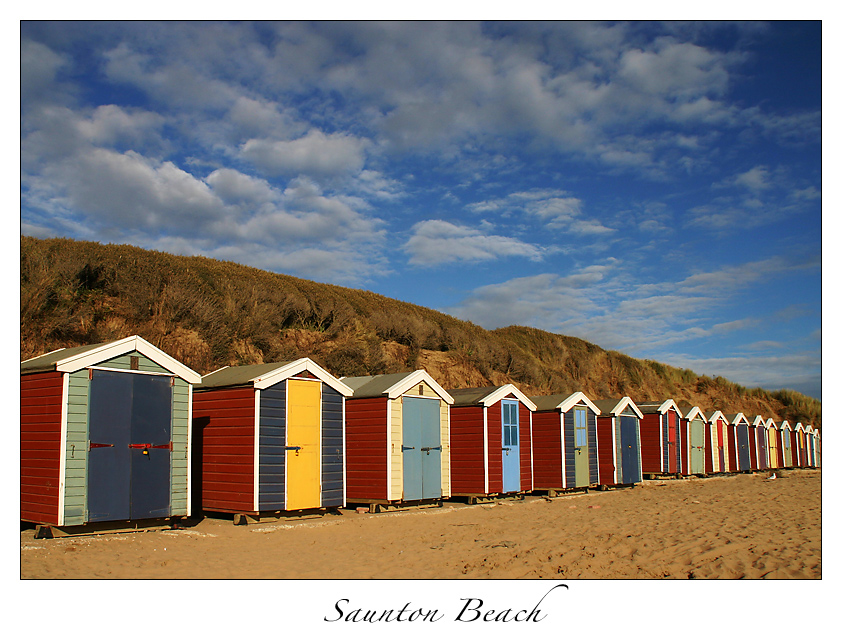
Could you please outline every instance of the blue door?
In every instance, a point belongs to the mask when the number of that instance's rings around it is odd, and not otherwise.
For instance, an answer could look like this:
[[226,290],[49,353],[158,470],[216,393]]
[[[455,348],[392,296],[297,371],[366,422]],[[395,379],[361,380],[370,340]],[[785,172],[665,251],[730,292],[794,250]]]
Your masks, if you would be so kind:
[[171,403],[170,377],[94,370],[90,381],[89,398],[88,509],[88,522],[166,517],[170,511]]
[[620,416],[620,437],[622,456],[621,460],[622,472],[622,477],[620,483],[624,484],[637,483],[641,481],[639,470],[638,429],[638,423],[636,417],[630,416]]
[[403,397],[403,435],[402,439],[403,463],[403,500],[408,501],[441,497],[441,441],[439,400]]
[[736,431],[737,437],[738,461],[738,468],[742,471],[749,470],[750,466],[749,437],[748,433],[749,429],[748,425],[744,424],[739,424]]
[[519,406],[517,401],[502,400],[502,460],[503,492],[520,492],[519,421]]

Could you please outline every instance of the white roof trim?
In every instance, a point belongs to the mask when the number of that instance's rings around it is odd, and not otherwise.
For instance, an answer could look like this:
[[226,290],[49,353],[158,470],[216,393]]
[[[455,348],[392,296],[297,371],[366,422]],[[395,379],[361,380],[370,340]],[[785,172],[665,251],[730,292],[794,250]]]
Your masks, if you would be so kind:
[[731,423],[732,425],[736,425],[740,423],[744,420],[746,424],[749,424],[747,418],[742,412],[738,412]]
[[767,428],[769,428],[773,426],[777,431],[778,427],[778,423],[771,417],[767,420],[766,424]]
[[598,416],[601,412],[599,408],[582,392],[575,392],[556,407],[563,413],[568,412],[573,407],[579,404],[584,404]]
[[495,404],[507,396],[512,394],[529,409],[533,412],[537,410],[537,405],[533,402],[515,386],[512,384],[507,384],[500,387],[480,401],[484,406],[489,407]]
[[426,382],[443,400],[452,405],[454,401],[453,397],[430,376],[424,369],[413,372],[403,379],[382,393],[392,399],[397,398],[402,395],[408,390],[422,382]]
[[256,389],[266,389],[301,372],[306,370],[310,372],[342,394],[347,397],[353,395],[353,390],[310,359],[306,357],[284,365],[259,377],[254,378],[251,381]]
[[759,414],[755,416],[754,420],[750,422],[751,426],[765,426],[766,423],[762,416],[762,415]]
[[728,424],[728,423],[727,419],[722,411],[718,410],[716,410],[711,415],[709,419],[709,422],[714,422],[719,419],[720,416],[725,423]]
[[705,415],[698,406],[692,406],[686,415],[681,417],[691,420],[697,415],[701,415],[704,422],[706,420]]
[[674,408],[677,413],[679,417],[683,417],[681,411],[676,402],[672,399],[667,399],[657,408],[659,413],[664,413],[668,411],[670,407]]
[[784,420],[780,425],[779,428],[782,429],[785,427],[790,429],[791,431],[792,429],[792,428],[788,420]]
[[148,358],[189,383],[196,384],[201,383],[201,376],[142,338],[135,335],[88,351],[56,362],[56,370],[63,372],[73,372],[90,367],[113,358],[136,350]]
[[624,410],[628,407],[631,407],[637,416],[641,419],[643,418],[643,414],[639,408],[635,404],[629,396],[624,396],[618,403],[610,412],[613,415],[618,415]]
[[798,422],[795,427],[794,430],[799,430],[799,427],[802,431],[806,430],[804,428],[804,425],[800,422]]

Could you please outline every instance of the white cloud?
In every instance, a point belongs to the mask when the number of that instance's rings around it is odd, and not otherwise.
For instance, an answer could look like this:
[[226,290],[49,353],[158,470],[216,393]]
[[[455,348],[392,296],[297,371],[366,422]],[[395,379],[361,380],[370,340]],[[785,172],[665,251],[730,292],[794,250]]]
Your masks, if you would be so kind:
[[20,86],[21,102],[31,103],[38,100],[53,101],[62,95],[55,84],[57,74],[60,70],[69,65],[68,59],[64,56],[56,53],[47,46],[29,39],[22,39],[20,43]]
[[543,249],[514,238],[485,234],[479,230],[464,226],[459,226],[443,220],[426,220],[413,225],[413,234],[402,248],[410,255],[410,265],[433,266],[459,261],[484,261],[513,256],[525,257],[537,261],[545,255]]
[[735,179],[735,185],[743,186],[754,192],[758,192],[771,187],[768,178],[769,174],[768,169],[764,166],[756,166],[748,171],[738,174]]
[[242,157],[270,175],[307,175],[313,177],[329,177],[362,171],[365,161],[365,151],[369,141],[341,133],[327,135],[315,129],[307,133],[304,137],[289,141],[254,138],[247,141],[241,149]]

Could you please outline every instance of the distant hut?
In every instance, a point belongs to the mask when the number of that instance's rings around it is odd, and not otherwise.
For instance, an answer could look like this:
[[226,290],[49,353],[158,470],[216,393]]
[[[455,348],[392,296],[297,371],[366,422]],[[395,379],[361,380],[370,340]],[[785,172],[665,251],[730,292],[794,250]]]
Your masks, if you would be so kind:
[[643,475],[678,474],[678,448],[677,437],[681,412],[674,399],[668,399],[664,401],[655,401],[636,403],[643,415],[640,421],[641,449],[641,463]]
[[793,467],[793,450],[792,446],[793,438],[791,425],[788,420],[784,420],[779,429],[779,437],[782,456],[782,464],[784,468],[789,468]]
[[766,422],[769,468],[774,469],[783,468],[783,455],[780,435],[777,423],[773,418],[768,418]]
[[451,496],[475,497],[530,492],[533,487],[533,428],[532,415],[536,405],[514,385],[509,385],[447,390],[454,401],[450,408],[451,484]]
[[596,421],[599,469],[599,480],[601,485],[632,485],[643,480],[640,459],[640,430],[639,421],[643,414],[628,396],[621,399],[599,400],[593,402],[600,411]]
[[796,462],[795,465],[801,467],[807,467],[807,449],[805,427],[801,422],[798,422],[795,427],[794,432],[794,458]]
[[814,427],[814,449],[815,447],[814,466],[820,469],[822,460],[821,457],[821,451],[822,447],[820,430]]
[[293,361],[222,368],[205,376],[196,389],[193,412],[196,441],[197,485],[195,492],[200,497],[202,510],[236,514],[235,522],[241,522],[246,515],[257,517],[266,513],[341,507],[345,505],[345,399],[352,390],[308,357]]
[[706,419],[704,414],[698,406],[682,406],[681,411],[682,420],[686,429],[686,446],[682,450],[687,456],[683,474],[689,474],[696,475],[705,473],[705,433]]
[[812,426],[808,425],[805,431],[805,436],[807,445],[808,463],[808,467],[816,467],[815,460],[815,432]]
[[730,425],[729,434],[729,445],[734,447],[734,452],[731,459],[734,465],[732,470],[741,471],[746,471],[750,470],[750,461],[749,422],[745,415],[741,413],[726,415]]
[[729,471],[728,428],[728,423],[726,417],[721,411],[717,410],[712,413],[709,419],[709,430],[711,435],[712,451],[711,455],[712,463],[712,471],[716,473],[725,473]]
[[598,453],[596,419],[599,409],[582,391],[545,396],[530,397],[537,407],[533,415],[534,440],[533,444],[535,489],[553,494],[560,490],[587,488],[599,484]]
[[21,362],[21,436],[20,459],[22,520],[44,526],[35,535],[51,535],[48,527],[71,528],[82,525],[190,516],[190,438],[192,387],[200,382],[199,375],[140,337],[134,336],[115,341],[59,350]]
[[348,503],[368,504],[377,512],[379,505],[437,501],[451,496],[450,406],[455,400],[425,370],[415,372],[343,378],[342,382],[354,391],[346,402],[347,479]]
[[751,468],[757,470],[765,470],[770,468],[769,464],[766,423],[764,419],[761,415],[756,415],[750,426]]

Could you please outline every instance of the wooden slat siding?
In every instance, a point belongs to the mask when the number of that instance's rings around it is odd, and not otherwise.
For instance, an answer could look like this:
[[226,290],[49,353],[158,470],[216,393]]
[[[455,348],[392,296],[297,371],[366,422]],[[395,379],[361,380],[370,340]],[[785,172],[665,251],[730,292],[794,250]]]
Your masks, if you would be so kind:
[[323,507],[340,507],[344,505],[344,446],[343,442],[344,430],[343,395],[325,383],[322,383],[322,461],[321,484],[321,503]]
[[87,520],[87,470],[88,428],[88,397],[90,382],[87,368],[68,375],[68,399],[67,422],[65,451],[66,455],[64,501],[64,525],[69,526],[86,524]]
[[285,510],[286,411],[287,380],[283,380],[270,387],[260,391],[259,451],[258,508],[261,511]]
[[190,384],[180,378],[176,377],[173,382],[172,399],[172,413],[171,436],[173,447],[171,458],[171,481],[170,512],[172,516],[186,516],[188,512],[188,479],[189,475],[188,464],[190,393]]
[[574,413],[576,408],[574,407],[563,414],[563,454],[565,466],[564,467],[564,488],[572,488],[576,487],[575,463],[575,428]]
[[484,429],[483,424],[484,410],[482,406],[451,407],[451,477],[452,491],[453,495],[466,494],[485,494],[485,484]]
[[705,423],[704,432],[704,447],[705,445],[704,471],[709,474],[713,472],[713,444],[711,432],[712,423]]
[[451,469],[450,421],[450,406],[445,400],[439,399],[440,419],[441,443],[442,448],[441,455],[441,491],[443,499],[452,495]]
[[40,524],[57,525],[59,514],[60,462],[61,450],[63,374],[56,372],[21,375],[20,420],[21,439],[20,450],[20,500],[21,520]]
[[346,399],[346,452],[346,492],[348,499],[390,499],[387,484],[387,472],[390,464],[391,444],[391,436],[387,421],[387,406],[390,402],[387,398]]
[[[667,410],[667,412],[661,415],[661,470],[665,472],[669,470],[669,447],[668,442],[669,431],[668,433],[669,416],[670,410]],[[640,439],[644,439],[642,435]]]
[[757,450],[756,433],[754,427],[749,426],[748,434],[749,462],[749,468],[755,470],[759,469]]
[[398,397],[389,401],[390,409],[390,423],[389,432],[391,443],[390,449],[389,472],[389,478],[391,482],[387,498],[390,500],[400,500],[403,496],[403,454],[401,449],[403,441],[402,397]]
[[737,451],[736,428],[733,424],[728,425],[727,435],[729,450],[728,456],[729,466],[729,471],[735,472],[739,470],[737,459]]
[[561,460],[563,456],[561,438],[561,414],[557,409],[547,411],[537,411],[533,413],[533,429],[534,483],[536,488],[563,488]]
[[254,454],[255,390],[250,387],[199,391],[194,393],[193,412],[194,422],[205,417],[208,421],[202,432],[201,471],[202,508],[206,510],[228,512],[254,512]]
[[138,367],[136,371],[166,373],[170,373],[170,371],[151,360],[137,351],[133,351],[113,358],[98,364],[97,367],[101,367],[124,370],[131,370],[131,357],[138,357]]
[[617,473],[616,458],[613,435],[612,433],[614,418],[610,416],[599,416],[596,421],[598,445],[599,473],[599,483],[603,485],[615,485],[615,474]]
[[520,469],[520,488],[522,492],[531,492],[533,479],[532,474],[532,444],[530,410],[521,402],[518,403],[519,415],[519,439]]
[[592,484],[597,484],[599,475],[598,462],[598,457],[596,423],[596,414],[589,408],[587,408],[588,427],[590,482]]
[[488,447],[489,451],[488,464],[488,483],[489,493],[501,493],[503,489],[502,448],[502,404],[499,402],[487,409],[488,433]]
[[663,471],[663,445],[661,441],[663,418],[661,413],[646,413],[640,422],[641,456],[641,464],[644,473],[659,473]]

